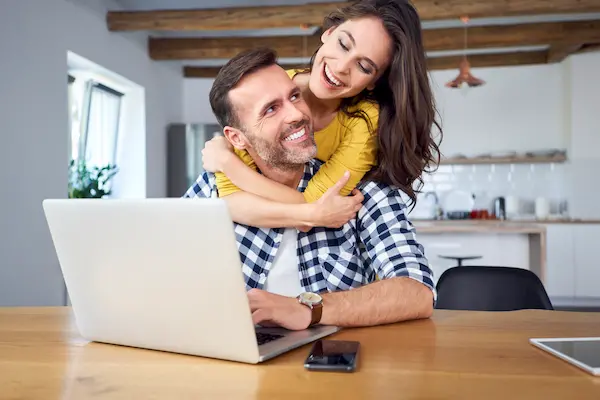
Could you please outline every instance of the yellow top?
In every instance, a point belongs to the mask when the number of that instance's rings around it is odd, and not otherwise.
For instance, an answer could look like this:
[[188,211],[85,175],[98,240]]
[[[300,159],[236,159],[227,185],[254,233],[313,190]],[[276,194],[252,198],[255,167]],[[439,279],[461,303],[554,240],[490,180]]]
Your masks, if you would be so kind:
[[[307,202],[316,201],[348,171],[352,175],[340,193],[345,196],[352,191],[368,171],[376,164],[377,154],[377,139],[374,131],[377,126],[379,113],[377,105],[370,102],[363,101],[356,106],[356,110],[362,110],[370,120],[373,131],[369,131],[369,126],[363,118],[357,117],[350,117],[340,111],[331,123],[322,130],[315,132],[315,140],[317,147],[316,158],[325,163],[309,182],[303,196]],[[216,175],[216,182],[220,198],[241,190],[219,171]],[[252,169],[257,170],[256,165],[247,151],[234,149],[235,153]],[[288,75],[293,78],[297,72],[296,70],[287,70]]]

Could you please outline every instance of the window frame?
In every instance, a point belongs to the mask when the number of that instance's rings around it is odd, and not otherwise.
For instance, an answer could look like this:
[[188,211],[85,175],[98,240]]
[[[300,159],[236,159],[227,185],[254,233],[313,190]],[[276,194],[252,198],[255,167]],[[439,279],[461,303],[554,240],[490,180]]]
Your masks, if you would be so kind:
[[78,160],[87,161],[87,150],[92,102],[92,98],[94,90],[98,90],[116,96],[119,102],[117,111],[116,120],[117,121],[114,134],[114,144],[111,157],[112,160],[111,165],[115,165],[116,163],[119,135],[121,127],[121,117],[123,105],[123,98],[124,94],[112,88],[90,78],[85,84],[84,101],[82,109],[82,123],[83,127],[79,142],[79,149]]

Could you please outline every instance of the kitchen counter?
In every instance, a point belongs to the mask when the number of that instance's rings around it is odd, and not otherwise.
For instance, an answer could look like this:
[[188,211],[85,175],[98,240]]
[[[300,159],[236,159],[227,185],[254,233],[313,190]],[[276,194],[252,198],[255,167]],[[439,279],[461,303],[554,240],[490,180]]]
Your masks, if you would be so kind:
[[438,276],[451,265],[442,265],[441,256],[464,256],[479,255],[483,258],[471,262],[472,265],[482,265],[513,266],[528,269],[535,273],[544,284],[546,279],[547,229],[545,223],[538,221],[462,220],[431,220],[415,219],[411,221],[416,230],[417,236],[424,246],[434,268],[434,275]]
[[555,220],[542,220],[530,221],[534,223],[549,224],[600,224],[600,219],[567,219],[561,220],[563,219],[559,219]]
[[546,230],[543,224],[532,222],[502,221],[493,220],[411,220],[412,223],[415,227],[418,233],[506,233],[529,234],[543,234]]
[[439,220],[417,219],[409,219],[419,232],[428,233],[459,232],[470,232],[525,233],[539,233],[545,231],[545,225],[550,224],[600,224],[600,219],[559,219],[537,220],[473,220],[469,219],[461,220]]

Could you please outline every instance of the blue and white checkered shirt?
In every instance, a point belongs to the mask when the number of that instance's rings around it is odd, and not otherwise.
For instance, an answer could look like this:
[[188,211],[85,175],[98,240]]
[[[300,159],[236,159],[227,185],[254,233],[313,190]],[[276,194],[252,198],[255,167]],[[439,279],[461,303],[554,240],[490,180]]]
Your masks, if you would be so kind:
[[[367,182],[358,187],[364,196],[363,206],[356,217],[338,229],[316,227],[306,233],[298,232],[297,251],[300,283],[304,290],[317,293],[352,289],[373,282],[377,278],[408,277],[423,283],[435,293],[433,275],[421,244],[415,239],[415,231],[405,214],[406,206],[399,190],[372,182]],[[263,288],[281,242],[285,228],[265,229],[233,223],[247,288]],[[185,194],[185,198],[209,198],[218,193],[214,174],[205,172]],[[306,164],[304,174],[298,186],[299,191],[304,191],[311,178],[323,163],[314,159]]]

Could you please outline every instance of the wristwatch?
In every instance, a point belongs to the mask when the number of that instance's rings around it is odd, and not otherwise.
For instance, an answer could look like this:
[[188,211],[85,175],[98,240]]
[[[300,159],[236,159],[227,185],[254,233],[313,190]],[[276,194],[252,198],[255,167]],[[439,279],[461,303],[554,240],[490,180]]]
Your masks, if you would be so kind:
[[309,326],[311,326],[319,323],[322,315],[323,301],[321,296],[315,293],[309,292],[305,292],[300,294],[297,298],[300,304],[303,304],[311,309],[312,315],[311,321]]

